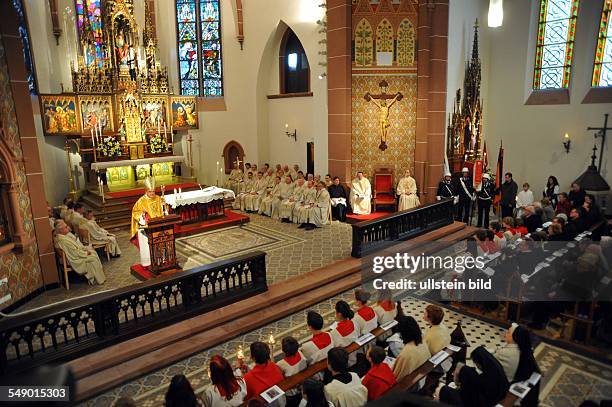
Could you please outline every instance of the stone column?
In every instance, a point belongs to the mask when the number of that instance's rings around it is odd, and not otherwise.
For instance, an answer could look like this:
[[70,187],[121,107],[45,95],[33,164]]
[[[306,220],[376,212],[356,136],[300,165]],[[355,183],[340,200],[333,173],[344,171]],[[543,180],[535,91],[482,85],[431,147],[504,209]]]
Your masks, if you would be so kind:
[[350,182],[351,178],[351,92],[352,88],[351,75],[351,44],[352,28],[351,2],[347,0],[327,0],[327,58],[328,110],[328,172],[334,176],[339,176],[343,182]]

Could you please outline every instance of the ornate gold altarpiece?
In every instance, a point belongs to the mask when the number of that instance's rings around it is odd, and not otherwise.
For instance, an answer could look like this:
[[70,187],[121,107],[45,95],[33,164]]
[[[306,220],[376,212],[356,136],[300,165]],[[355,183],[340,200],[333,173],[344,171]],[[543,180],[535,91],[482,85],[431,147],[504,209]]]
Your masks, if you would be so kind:
[[[40,94],[41,114],[45,136],[63,135],[76,141],[89,187],[97,185],[99,175],[111,185],[128,184],[146,176],[173,176],[173,163],[185,161],[183,155],[174,155],[174,135],[178,130],[198,129],[197,112],[197,101],[195,97],[174,95],[169,87],[167,68],[160,65],[157,53],[157,40],[152,28],[149,2],[145,1],[145,26],[140,37],[134,15],[134,0],[101,0],[100,15],[87,15],[88,9],[77,25],[78,41],[75,52],[77,63],[69,54],[72,74],[72,92],[49,95]],[[185,112],[194,112],[195,120],[185,120]],[[69,44],[67,50],[75,48]]]

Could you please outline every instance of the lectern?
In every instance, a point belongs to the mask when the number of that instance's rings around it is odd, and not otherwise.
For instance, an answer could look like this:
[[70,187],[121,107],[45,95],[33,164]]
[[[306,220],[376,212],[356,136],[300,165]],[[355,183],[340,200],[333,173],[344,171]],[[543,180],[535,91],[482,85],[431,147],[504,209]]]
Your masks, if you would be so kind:
[[182,269],[177,260],[175,250],[175,226],[181,223],[181,217],[177,215],[172,214],[165,216],[150,219],[147,226],[144,227],[144,231],[148,239],[151,263],[150,268],[150,272],[156,275],[165,272],[169,273],[172,271],[179,271]]

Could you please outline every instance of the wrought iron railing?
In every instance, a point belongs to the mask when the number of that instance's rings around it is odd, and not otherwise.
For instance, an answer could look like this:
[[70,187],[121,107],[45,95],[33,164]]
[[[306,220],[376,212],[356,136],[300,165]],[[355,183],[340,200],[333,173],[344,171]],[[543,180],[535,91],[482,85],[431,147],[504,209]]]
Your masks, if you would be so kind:
[[167,277],[163,277],[116,290],[95,294],[87,298],[76,299],[17,317],[8,317],[0,320],[0,373],[23,371],[42,364],[65,361],[154,330],[257,294],[267,290],[265,259],[265,253],[259,251],[234,258],[205,265]]
[[352,225],[352,256],[358,258],[374,251],[389,246],[395,242],[405,240],[453,223],[454,210],[452,198],[416,208],[395,213],[373,220],[356,223]]

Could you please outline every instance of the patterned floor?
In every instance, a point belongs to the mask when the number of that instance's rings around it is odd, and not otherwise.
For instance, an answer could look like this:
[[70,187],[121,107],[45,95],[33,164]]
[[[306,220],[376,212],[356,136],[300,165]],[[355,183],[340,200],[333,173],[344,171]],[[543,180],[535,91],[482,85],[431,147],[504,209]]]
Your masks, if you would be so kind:
[[[186,359],[113,389],[81,404],[87,406],[109,406],[122,396],[132,397],[138,406],[145,407],[162,405],[165,392],[173,375],[186,374],[197,393],[201,392],[208,383],[207,362],[213,354],[220,353],[234,363],[237,349],[242,346],[248,356],[249,343],[257,340],[269,342],[271,334],[274,339],[273,353],[279,355],[281,338],[291,335],[301,342],[308,337],[305,321],[306,310],[282,319],[210,349],[206,349]],[[547,344],[542,341],[536,349],[535,354],[543,373],[541,398],[543,406],[575,406],[587,398],[598,400],[612,397],[612,367]],[[494,349],[503,343],[504,329],[450,310],[448,310],[445,319],[447,326],[454,327],[457,321],[462,321],[463,329],[471,345],[467,355],[476,346],[483,345],[490,349]],[[352,304],[352,292],[346,292],[309,308],[317,311],[322,314],[327,325],[333,322],[333,307],[336,301],[343,299]],[[414,316],[424,330],[422,315],[428,302],[412,298],[401,300],[405,313]]]
[[[256,214],[251,214],[249,223],[242,227],[233,227],[184,238],[177,240],[177,254],[180,263],[186,269],[255,250],[261,250],[267,253],[266,260],[268,284],[272,284],[319,268],[350,256],[351,248],[351,228],[349,224],[335,222],[328,226],[311,231],[299,230],[295,224],[287,224]],[[22,311],[66,300],[136,284],[141,282],[130,274],[130,266],[139,262],[138,249],[130,243],[128,231],[121,231],[116,233],[122,253],[121,257],[102,262],[107,281],[103,285],[89,286],[84,278],[71,273],[71,283],[69,292],[62,287],[44,292],[19,310]]]

